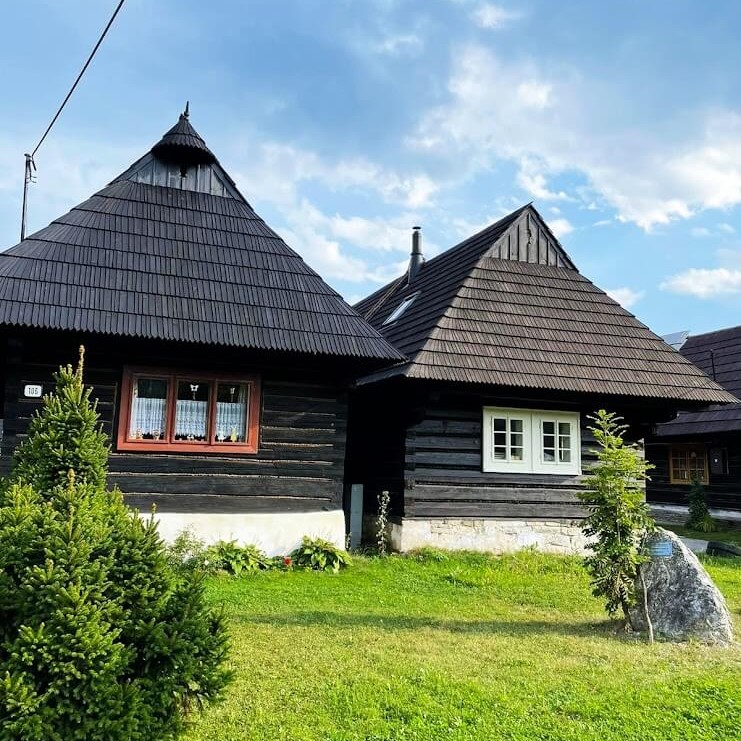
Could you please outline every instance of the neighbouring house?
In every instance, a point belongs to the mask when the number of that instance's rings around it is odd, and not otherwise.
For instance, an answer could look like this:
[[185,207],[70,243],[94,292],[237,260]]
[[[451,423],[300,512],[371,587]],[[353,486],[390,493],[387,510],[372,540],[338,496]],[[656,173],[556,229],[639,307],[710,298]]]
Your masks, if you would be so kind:
[[[647,488],[647,501],[657,504],[686,506],[689,486],[695,477],[704,485],[710,506],[723,510],[741,510],[741,403],[726,405],[711,405],[699,411],[682,412],[671,422],[658,425],[655,432],[647,441],[648,455],[656,467]],[[670,338],[681,355],[694,364],[736,397],[741,397],[741,326],[691,336],[687,332],[677,333]]]
[[111,438],[110,483],[121,488],[129,502],[147,512],[155,505],[162,533],[169,538],[188,526],[206,538],[237,538],[279,553],[292,549],[304,534],[322,536],[344,545],[343,487],[349,386],[355,378],[402,359],[401,354],[351,308],[255,212],[190,123],[187,110],[154,147],[105,188],[0,256],[0,398],[2,402],[0,465],[7,472],[14,447],[22,440],[42,395],[53,388],[52,372],[62,363],[76,363],[79,344],[86,346],[86,381],[93,386],[104,428]]
[[507,550],[529,545],[552,551],[575,551],[584,546],[578,522],[586,514],[577,497],[594,454],[588,415],[601,407],[621,414],[629,426],[630,439],[641,440],[655,423],[671,419],[678,410],[734,402],[734,398],[581,274],[534,207],[527,205],[427,262],[422,259],[419,230],[415,228],[408,272],[354,306],[407,360],[361,377],[351,399],[347,476],[358,496],[362,484],[366,511],[372,512],[378,493],[386,489],[391,495],[392,542],[401,551],[421,546]]

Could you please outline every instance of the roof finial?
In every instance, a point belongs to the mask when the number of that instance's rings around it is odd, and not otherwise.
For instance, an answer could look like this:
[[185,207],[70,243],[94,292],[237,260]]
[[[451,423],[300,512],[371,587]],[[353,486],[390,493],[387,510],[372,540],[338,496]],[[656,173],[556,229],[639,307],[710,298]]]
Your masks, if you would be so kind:
[[183,115],[186,119],[189,118],[189,101],[186,101],[186,104]]

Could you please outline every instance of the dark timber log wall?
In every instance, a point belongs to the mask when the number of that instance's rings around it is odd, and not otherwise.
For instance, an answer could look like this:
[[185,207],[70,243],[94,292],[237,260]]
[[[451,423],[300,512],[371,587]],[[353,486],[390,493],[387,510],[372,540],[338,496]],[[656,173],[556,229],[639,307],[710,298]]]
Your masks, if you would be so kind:
[[[709,483],[704,487],[710,506],[724,509],[741,510],[741,433],[728,433],[687,438],[680,438],[675,442],[680,445],[689,443],[704,445],[709,449],[718,448],[726,450],[728,458],[728,474],[709,473]],[[647,486],[647,498],[649,502],[680,505],[686,505],[689,486],[670,482],[669,462],[671,443],[666,440],[652,441],[647,447],[647,457],[657,467],[651,473],[651,480]]]
[[[584,477],[543,474],[482,473],[482,402],[474,408],[447,408],[438,405],[428,409],[424,418],[409,429],[406,441],[405,461],[404,516],[410,518],[457,518],[462,517],[536,519],[580,519],[586,514],[577,497]],[[594,441],[582,415],[581,450],[583,469],[594,461]]]
[[484,406],[541,409],[579,412],[581,416],[581,451],[583,472],[595,461],[594,441],[587,416],[607,403],[610,408],[623,414],[631,425],[631,438],[640,439],[651,422],[666,419],[667,411],[645,402],[640,405],[602,398],[546,393],[498,395],[461,384],[438,384],[398,380],[360,388],[352,395],[348,457],[348,482],[365,484],[366,513],[374,513],[377,493],[386,488],[392,495],[392,514],[399,518],[494,518],[560,520],[582,519],[586,513],[577,497],[577,492],[584,487],[585,476],[482,472],[482,411]]
[[[260,442],[257,454],[196,455],[188,453],[112,452],[110,459],[110,483],[119,487],[131,503],[146,509],[156,502],[159,511],[200,512],[264,512],[329,510],[341,507],[347,419],[346,383],[333,371],[302,359],[289,359],[281,363],[263,356],[242,356],[228,349],[171,347],[164,343],[150,343],[87,337],[85,381],[93,387],[104,429],[111,436],[118,422],[119,389],[124,364],[213,372],[260,373],[262,383]],[[40,407],[40,400],[23,398],[25,384],[42,384],[45,394],[53,388],[52,374],[61,362],[74,362],[80,338],[31,333],[8,340],[5,361],[5,426],[0,463],[7,472],[13,448],[24,438],[33,412]]]

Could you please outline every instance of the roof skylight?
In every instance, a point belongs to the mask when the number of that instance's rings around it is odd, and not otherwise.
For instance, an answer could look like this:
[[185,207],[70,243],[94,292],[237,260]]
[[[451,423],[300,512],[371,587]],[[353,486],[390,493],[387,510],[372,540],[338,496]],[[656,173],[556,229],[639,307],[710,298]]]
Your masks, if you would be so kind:
[[383,322],[382,326],[388,325],[398,320],[415,300],[418,296],[419,292],[409,296],[402,301]]

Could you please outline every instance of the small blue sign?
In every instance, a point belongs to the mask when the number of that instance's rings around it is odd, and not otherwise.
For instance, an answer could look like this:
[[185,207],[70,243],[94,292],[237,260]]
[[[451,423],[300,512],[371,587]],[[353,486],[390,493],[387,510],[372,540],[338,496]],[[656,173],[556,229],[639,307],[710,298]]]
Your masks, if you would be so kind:
[[650,544],[649,548],[650,556],[653,558],[668,558],[672,556],[673,552],[673,545],[671,540],[659,540]]

